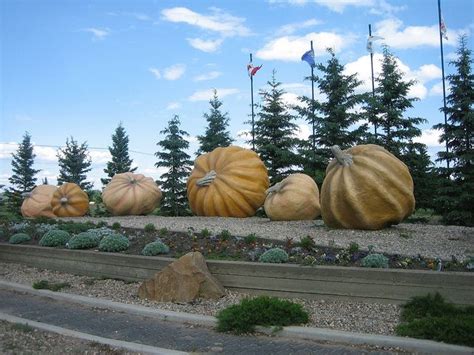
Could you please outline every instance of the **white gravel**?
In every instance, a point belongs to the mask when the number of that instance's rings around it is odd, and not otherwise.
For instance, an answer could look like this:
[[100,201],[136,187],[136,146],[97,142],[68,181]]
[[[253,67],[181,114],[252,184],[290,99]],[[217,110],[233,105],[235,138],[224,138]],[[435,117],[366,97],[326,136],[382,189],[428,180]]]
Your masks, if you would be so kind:
[[[230,305],[237,303],[243,298],[250,295],[227,290],[225,297],[217,300],[199,300],[195,302],[186,304],[162,303],[138,299],[138,289],[141,284],[136,282],[130,283],[109,279],[98,279],[85,276],[81,276],[25,266],[20,264],[0,263],[0,279],[8,281],[31,285],[38,280],[47,280],[51,282],[67,282],[71,284],[71,288],[66,288],[60,291],[91,297],[98,297],[124,303],[139,305],[160,309],[215,316],[218,311]],[[388,335],[394,335],[394,328],[398,324],[400,315],[400,307],[394,304],[372,303],[341,301],[335,301],[291,299],[303,305],[310,314],[310,326],[365,333]]]
[[344,230],[336,230],[327,228],[321,220],[305,221],[278,222],[256,217],[242,219],[236,218],[202,217],[170,217],[148,216],[125,216],[121,217],[94,218],[90,217],[70,218],[65,219],[79,222],[88,220],[96,223],[103,220],[109,224],[119,222],[122,227],[141,228],[150,223],[154,224],[157,229],[164,228],[173,231],[187,231],[189,227],[193,227],[197,233],[206,228],[213,233],[218,233],[225,229],[237,236],[244,236],[253,233],[261,237],[278,240],[284,240],[288,238],[298,241],[301,237],[310,236],[315,240],[316,244],[325,246],[330,245],[342,247],[348,247],[351,242],[357,242],[361,248],[366,250],[369,245],[373,245],[375,251],[410,256],[415,256],[419,254],[426,257],[448,260],[454,255],[458,260],[464,260],[469,256],[474,256],[474,228],[455,226],[416,224],[402,224],[378,231]]

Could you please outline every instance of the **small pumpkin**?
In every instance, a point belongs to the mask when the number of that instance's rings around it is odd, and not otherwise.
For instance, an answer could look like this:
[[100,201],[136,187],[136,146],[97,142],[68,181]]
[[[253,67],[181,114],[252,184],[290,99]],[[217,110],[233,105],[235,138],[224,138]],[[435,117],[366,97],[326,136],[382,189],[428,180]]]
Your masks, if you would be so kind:
[[236,146],[215,148],[212,152],[204,154],[196,158],[193,170],[187,182],[187,194],[190,206],[194,214],[201,216],[240,217],[240,218],[253,216],[264,203],[269,182],[267,170],[263,162],[254,151]]
[[53,212],[56,216],[61,217],[79,217],[85,215],[88,210],[89,206],[89,199],[87,193],[82,190],[77,184],[73,183],[65,183],[60,186],[57,189],[54,193],[51,202]]
[[45,217],[52,218],[56,217],[52,211],[51,200],[53,195],[57,188],[56,186],[50,185],[38,185],[30,192],[23,194],[25,198],[22,204],[21,208],[21,212],[23,216],[28,218]]
[[147,214],[151,212],[158,206],[162,196],[161,190],[151,177],[146,177],[141,174],[135,174],[130,172],[115,174],[114,176],[104,189],[102,193],[102,200],[109,211],[114,215],[136,215]]
[[274,185],[267,190],[267,196],[264,204],[264,208],[267,215],[271,220],[283,221],[298,220],[311,220],[320,215],[319,191],[316,183],[310,176],[300,173],[290,175]]
[[414,186],[409,170],[405,164],[381,146],[369,144],[356,146],[343,151],[337,145],[331,148],[335,158],[331,161],[326,170],[326,176],[323,182],[321,192],[321,210],[323,219],[326,225],[333,228],[341,228],[375,230],[381,229],[387,226],[399,223],[413,212],[415,207]]

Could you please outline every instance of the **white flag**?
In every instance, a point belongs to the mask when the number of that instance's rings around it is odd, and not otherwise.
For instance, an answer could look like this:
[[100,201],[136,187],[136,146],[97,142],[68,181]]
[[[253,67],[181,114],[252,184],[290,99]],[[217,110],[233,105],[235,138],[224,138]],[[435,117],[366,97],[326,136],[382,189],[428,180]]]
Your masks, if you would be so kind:
[[381,40],[384,39],[383,37],[379,36],[369,36],[367,40],[367,45],[366,47],[368,52],[372,54],[373,52],[373,42],[377,40]]
[[441,17],[440,31],[442,35],[445,40],[448,40],[447,31],[446,25],[445,25],[443,17]]

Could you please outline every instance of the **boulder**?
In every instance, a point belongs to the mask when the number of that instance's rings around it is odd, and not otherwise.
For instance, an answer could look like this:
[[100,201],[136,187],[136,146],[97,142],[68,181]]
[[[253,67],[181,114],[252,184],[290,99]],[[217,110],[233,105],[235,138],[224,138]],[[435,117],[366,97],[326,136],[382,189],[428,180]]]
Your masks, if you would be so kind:
[[203,256],[200,252],[190,252],[172,263],[159,272],[150,280],[144,281],[140,287],[138,293],[139,297],[164,302],[190,302],[198,298],[216,299],[224,296],[225,291],[221,284],[211,275],[208,269]]

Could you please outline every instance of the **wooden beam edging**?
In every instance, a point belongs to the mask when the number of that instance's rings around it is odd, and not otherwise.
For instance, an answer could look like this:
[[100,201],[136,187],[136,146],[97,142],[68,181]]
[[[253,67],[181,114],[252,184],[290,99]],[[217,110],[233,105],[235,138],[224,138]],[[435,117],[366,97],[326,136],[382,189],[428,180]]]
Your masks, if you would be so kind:
[[[362,301],[401,303],[415,296],[438,292],[454,304],[474,305],[474,273],[464,272],[441,272],[417,270],[389,269],[370,269],[351,267],[323,266],[303,266],[291,264],[266,264],[251,262],[243,262],[208,260],[207,264],[210,271],[225,287],[245,292],[290,297],[297,297],[313,299],[348,299]],[[1,243],[0,248],[0,261],[26,264],[30,266],[90,276],[122,279],[130,281],[144,281],[176,259],[164,257],[153,257],[92,251],[60,249],[26,245],[13,245]]]

